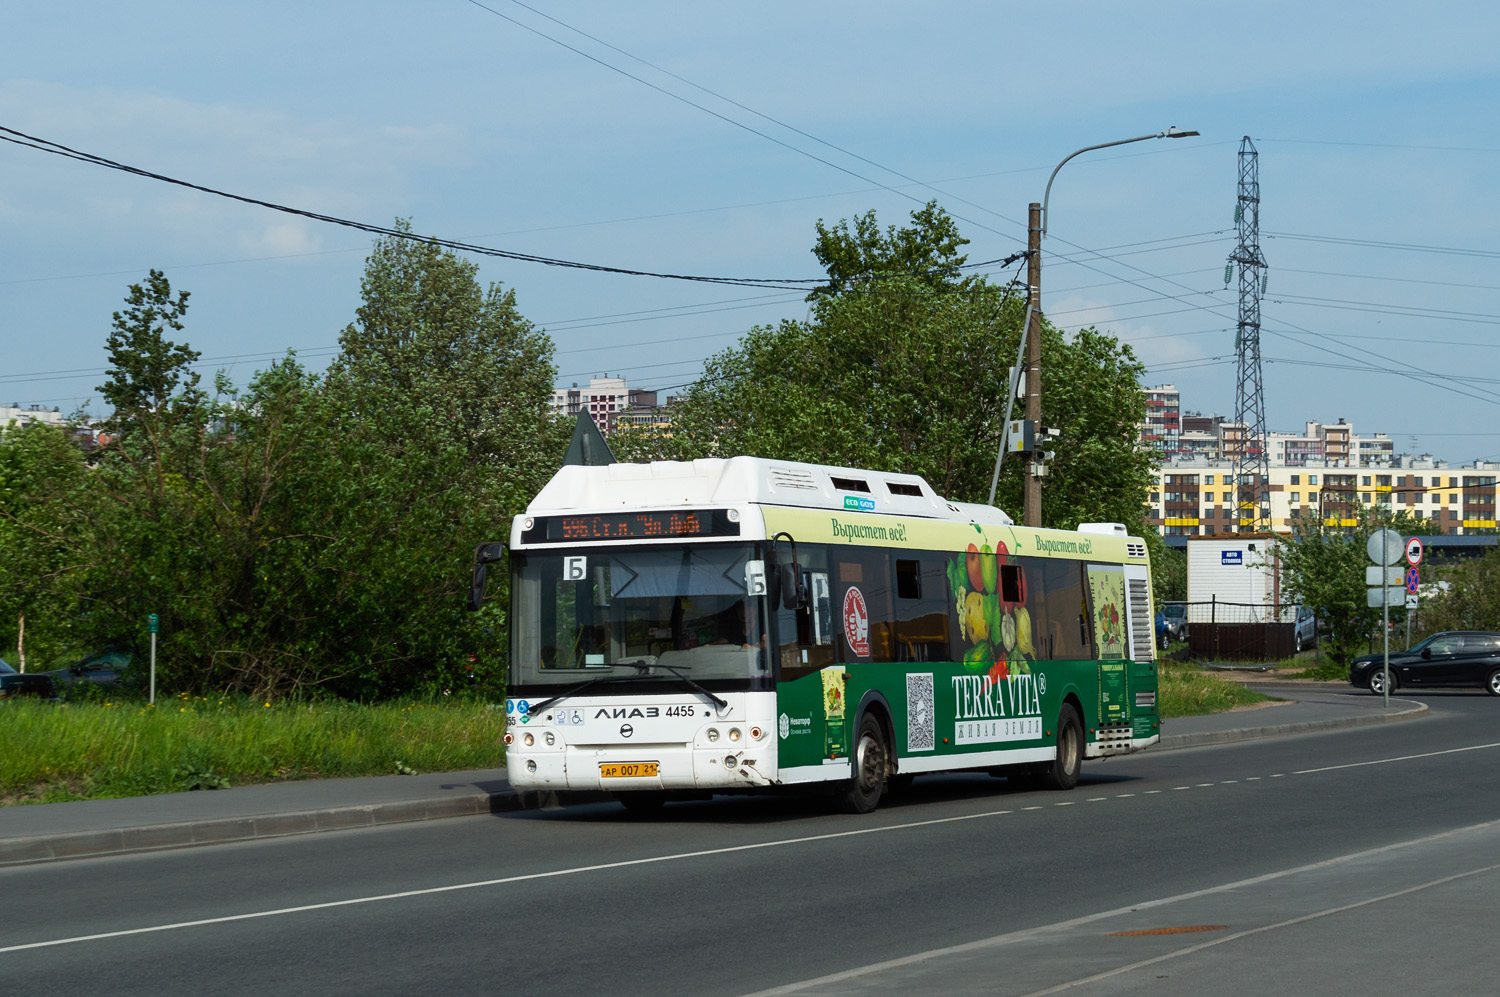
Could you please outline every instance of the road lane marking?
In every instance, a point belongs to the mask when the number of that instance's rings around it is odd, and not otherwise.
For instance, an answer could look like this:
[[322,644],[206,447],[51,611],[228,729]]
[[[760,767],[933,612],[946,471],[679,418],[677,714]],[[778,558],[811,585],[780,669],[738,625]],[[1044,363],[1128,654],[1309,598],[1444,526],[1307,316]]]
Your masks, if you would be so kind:
[[[272,917],[425,896],[654,864],[817,842],[836,840],[850,837],[948,824],[1012,814],[1014,810],[1000,810],[852,830],[613,862],[383,894],[135,928],[0,947],[0,954],[35,949]],[[1028,807],[1027,810],[1038,810],[1042,807]]]
[[[929,950],[820,977],[796,982],[755,992],[744,997],[774,997],[847,981],[944,957],[988,950],[1035,939],[1047,934],[1068,930],[1149,908],[1162,907],[1211,895],[1228,893],[1288,877],[1345,864],[1475,831],[1500,828],[1498,819],[1414,839],[1199,890],[1086,915],[1068,920],[1015,931],[953,946]],[[1463,877],[1500,869],[1498,865],[1470,871],[1344,907],[1318,912],[1277,925],[1248,930],[1236,936],[1214,939],[1211,944],[1221,944],[1234,938],[1380,901]],[[1080,985],[1090,981],[1079,980],[1027,996],[1033,997]],[[1134,965],[1110,972],[1117,973],[1140,967]],[[1207,942],[1193,949],[1208,947]]]
[[1409,755],[1330,766],[1295,771],[1293,774],[1310,774],[1359,767],[1405,761],[1500,747],[1500,742],[1484,744],[1429,752]]
[[1459,880],[1500,870],[1500,863],[1465,871],[1375,897],[1302,915],[1275,923],[1244,930],[1141,961],[1030,993],[1024,997],[1042,997],[1094,983],[1244,938],[1373,905]]
[[1225,785],[1234,784],[1238,782],[1238,780],[1225,780],[1220,782],[1220,785]]
[[1118,795],[1117,793],[1116,798],[1127,798],[1132,797],[1137,794],[1129,793],[1123,793]]

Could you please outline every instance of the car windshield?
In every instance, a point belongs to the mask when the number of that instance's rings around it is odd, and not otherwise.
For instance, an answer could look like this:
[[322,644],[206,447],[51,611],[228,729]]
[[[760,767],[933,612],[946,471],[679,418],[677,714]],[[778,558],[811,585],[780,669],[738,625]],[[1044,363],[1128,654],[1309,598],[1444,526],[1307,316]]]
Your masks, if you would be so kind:
[[[764,630],[764,564],[748,544],[663,547],[574,548],[556,552],[515,552],[513,561],[511,686],[568,685],[599,678],[665,676],[680,672],[696,680],[745,680],[771,674]],[[602,683],[599,690],[612,690],[614,683]]]
[[0,658],[0,674],[17,674],[16,670],[4,660]]
[[1163,612],[1167,618],[1185,618],[1185,606],[1180,604],[1169,604],[1164,607]]

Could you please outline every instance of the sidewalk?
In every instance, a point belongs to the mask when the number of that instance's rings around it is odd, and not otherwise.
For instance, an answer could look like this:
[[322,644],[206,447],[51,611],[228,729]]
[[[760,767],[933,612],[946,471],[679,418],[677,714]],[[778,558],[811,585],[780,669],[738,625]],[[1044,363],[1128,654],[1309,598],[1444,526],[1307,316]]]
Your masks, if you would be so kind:
[[[0,807],[0,866],[68,858],[254,839],[392,823],[528,809],[559,804],[557,794],[512,791],[502,768],[439,774],[315,780],[133,798]],[[1426,705],[1403,699],[1394,699],[1388,716],[1375,696],[1350,694],[1348,685],[1322,683],[1264,686],[1265,692],[1297,701],[1260,709],[1164,721],[1162,741],[1152,751],[1386,722],[1426,713]],[[605,793],[569,793],[565,802],[596,802],[610,798]]]

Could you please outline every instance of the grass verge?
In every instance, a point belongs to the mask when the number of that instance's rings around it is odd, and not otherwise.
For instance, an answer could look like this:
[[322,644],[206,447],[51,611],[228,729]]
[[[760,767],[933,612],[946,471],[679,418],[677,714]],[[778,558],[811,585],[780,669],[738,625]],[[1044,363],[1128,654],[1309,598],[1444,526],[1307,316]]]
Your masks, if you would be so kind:
[[473,702],[356,704],[348,703],[264,703],[242,698],[178,697],[150,707],[135,701],[38,703],[16,700],[1,706],[0,805],[135,796],[294,779],[448,771],[495,767],[503,764],[504,711]]
[[1207,671],[1195,665],[1159,662],[1158,675],[1158,707],[1162,718],[1191,716],[1223,712],[1237,707],[1274,699],[1214,672]]

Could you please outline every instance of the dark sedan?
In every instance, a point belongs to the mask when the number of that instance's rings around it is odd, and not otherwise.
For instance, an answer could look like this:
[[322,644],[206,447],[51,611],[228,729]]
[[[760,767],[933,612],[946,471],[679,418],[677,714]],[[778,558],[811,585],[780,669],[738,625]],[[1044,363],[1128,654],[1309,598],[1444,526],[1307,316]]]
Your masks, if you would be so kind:
[[[1390,692],[1403,687],[1433,687],[1480,686],[1493,695],[1500,696],[1500,633],[1475,631],[1451,631],[1434,634],[1410,650],[1390,651]],[[1375,654],[1356,659],[1351,665],[1350,681],[1353,686],[1366,688],[1376,695],[1385,694],[1383,655]]]
[[57,698],[53,680],[46,674],[20,674],[4,660],[0,658],[0,701],[21,696],[34,696],[50,700]]

